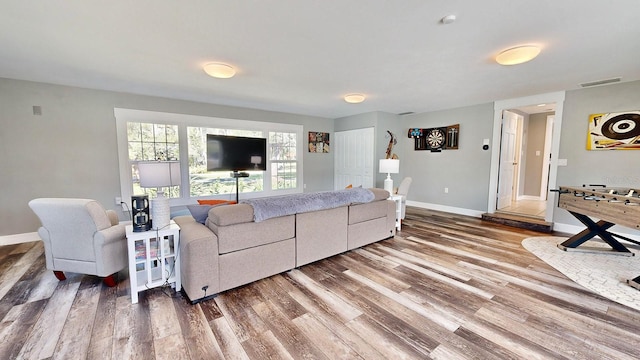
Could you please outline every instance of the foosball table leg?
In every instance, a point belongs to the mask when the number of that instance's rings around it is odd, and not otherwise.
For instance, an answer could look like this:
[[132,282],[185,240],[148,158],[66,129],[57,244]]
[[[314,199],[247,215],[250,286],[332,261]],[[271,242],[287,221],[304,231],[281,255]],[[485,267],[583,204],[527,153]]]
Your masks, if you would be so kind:
[[615,224],[601,220],[597,222],[592,221],[588,216],[571,211],[568,212],[585,225],[587,228],[579,233],[574,235],[562,243],[557,245],[557,247],[565,251],[574,250],[580,245],[596,236],[598,236],[612,248],[613,252],[623,255],[634,256],[635,254],[618,241],[614,239],[613,234],[606,230],[613,226]]
[[633,279],[628,279],[627,282],[629,285],[639,290],[640,290],[640,276],[637,277]]

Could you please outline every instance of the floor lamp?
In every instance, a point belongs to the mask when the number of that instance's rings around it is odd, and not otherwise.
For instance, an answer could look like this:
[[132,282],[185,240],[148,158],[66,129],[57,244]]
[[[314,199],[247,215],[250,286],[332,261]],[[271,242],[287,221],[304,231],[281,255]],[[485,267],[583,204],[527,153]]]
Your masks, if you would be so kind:
[[180,165],[179,161],[150,161],[148,162],[139,162],[138,167],[140,186],[144,188],[157,188],[157,197],[150,200],[152,227],[154,229],[161,229],[169,225],[170,221],[170,213],[169,198],[164,196],[163,188],[179,185],[181,184]]
[[387,177],[384,181],[384,189],[388,191],[390,195],[393,195],[393,181],[390,175],[392,173],[399,173],[399,159],[380,159],[379,164],[379,173],[387,173]]

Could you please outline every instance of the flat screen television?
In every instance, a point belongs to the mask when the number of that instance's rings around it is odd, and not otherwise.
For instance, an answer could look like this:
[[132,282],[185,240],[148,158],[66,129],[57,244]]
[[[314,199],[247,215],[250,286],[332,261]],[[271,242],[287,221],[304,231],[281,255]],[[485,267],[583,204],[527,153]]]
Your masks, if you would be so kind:
[[266,171],[266,138],[255,138],[231,136],[207,134],[207,171]]

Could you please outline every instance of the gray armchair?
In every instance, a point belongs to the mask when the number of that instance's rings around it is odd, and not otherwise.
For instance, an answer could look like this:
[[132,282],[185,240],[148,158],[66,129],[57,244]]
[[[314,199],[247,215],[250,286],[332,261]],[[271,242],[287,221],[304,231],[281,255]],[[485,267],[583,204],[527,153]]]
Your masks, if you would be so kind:
[[408,193],[410,186],[412,182],[412,178],[410,177],[405,177],[400,184],[397,191],[397,194],[402,196],[401,207],[401,219],[405,219],[406,205],[406,197]]
[[30,200],[29,205],[43,225],[37,231],[44,243],[46,264],[47,269],[52,270],[59,280],[65,280],[64,271],[94,275],[104,278],[104,283],[108,286],[116,286],[114,274],[126,267],[128,263],[125,224],[119,224],[117,214],[111,210],[105,210],[98,201],[87,199],[47,198]]

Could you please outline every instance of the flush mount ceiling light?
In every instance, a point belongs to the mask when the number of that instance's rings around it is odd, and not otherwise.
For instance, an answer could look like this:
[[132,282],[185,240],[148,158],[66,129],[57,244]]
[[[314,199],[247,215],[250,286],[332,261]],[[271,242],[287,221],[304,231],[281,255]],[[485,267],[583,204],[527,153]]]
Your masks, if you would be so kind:
[[362,94],[349,94],[344,96],[344,100],[348,103],[356,104],[359,103],[363,102],[365,100],[365,96]]
[[224,79],[233,77],[237,71],[231,66],[223,63],[212,62],[212,63],[205,64],[203,68],[206,73],[212,77]]
[[512,48],[505,50],[498,54],[495,59],[498,64],[505,65],[515,65],[524,63],[529,61],[535,58],[539,54],[541,50],[539,47],[531,45],[525,45]]

